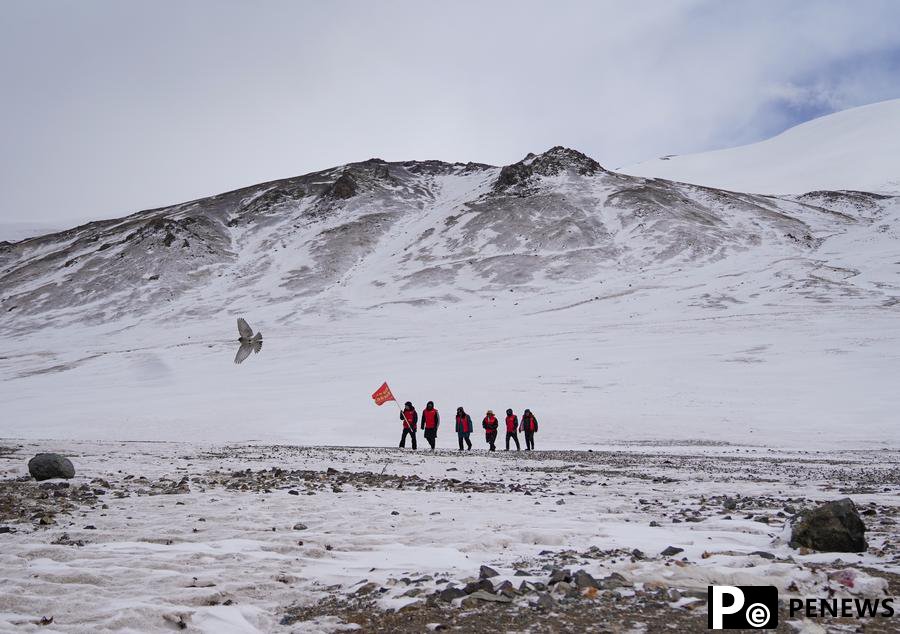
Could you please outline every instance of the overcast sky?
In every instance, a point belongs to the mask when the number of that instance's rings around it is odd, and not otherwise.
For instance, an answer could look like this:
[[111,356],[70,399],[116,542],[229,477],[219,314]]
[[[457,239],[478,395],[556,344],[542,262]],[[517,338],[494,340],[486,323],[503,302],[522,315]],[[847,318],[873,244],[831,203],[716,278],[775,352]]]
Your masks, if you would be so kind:
[[612,168],[662,155],[725,147],[766,138],[802,120],[849,107],[900,96],[900,2],[894,0],[802,1],[675,0],[603,2],[547,1],[343,1],[109,0],[6,0],[0,4],[0,221],[69,222],[120,215],[375,156],[390,160],[434,158],[504,164],[559,144],[578,148]]

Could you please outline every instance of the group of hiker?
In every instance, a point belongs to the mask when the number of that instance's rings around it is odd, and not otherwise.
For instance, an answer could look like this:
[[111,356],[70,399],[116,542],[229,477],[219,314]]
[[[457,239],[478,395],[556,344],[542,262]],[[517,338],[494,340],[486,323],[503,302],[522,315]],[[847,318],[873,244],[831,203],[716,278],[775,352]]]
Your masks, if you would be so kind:
[[[529,408],[523,411],[521,422],[511,409],[507,409],[505,421],[506,433],[505,443],[507,452],[510,448],[510,441],[514,442],[517,452],[521,449],[518,436],[519,430],[524,433],[526,446],[525,451],[534,450],[534,435],[538,430],[538,421]],[[420,420],[419,415],[411,402],[407,401],[400,414],[403,427],[399,448],[405,448],[407,436],[411,438],[412,449],[417,450],[416,434]],[[421,427],[425,438],[433,452],[435,449],[437,433],[440,424],[440,415],[433,402],[429,400],[421,415]],[[458,406],[455,419],[455,428],[458,439],[459,451],[472,449],[471,434],[474,430],[471,416]],[[496,444],[500,423],[492,410],[487,410],[482,422],[489,451],[496,451]]]

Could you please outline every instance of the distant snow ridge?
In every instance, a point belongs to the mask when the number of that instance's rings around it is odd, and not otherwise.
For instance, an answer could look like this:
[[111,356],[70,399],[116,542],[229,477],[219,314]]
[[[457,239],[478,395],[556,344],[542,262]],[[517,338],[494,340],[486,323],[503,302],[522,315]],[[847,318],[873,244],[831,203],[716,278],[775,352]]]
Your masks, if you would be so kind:
[[818,118],[793,127],[775,137],[754,144],[716,151],[680,156],[668,156],[624,168],[623,172],[638,176],[662,178],[677,181],[695,183],[723,189],[771,194],[797,194],[815,190],[858,190],[895,194],[900,193],[900,98],[854,108]]
[[[0,308],[13,332],[79,321],[101,325],[131,315],[163,320],[177,316],[204,317],[277,305],[285,316],[307,311],[338,315],[392,304],[437,305],[485,301],[501,290],[535,294],[576,284],[601,283],[612,275],[660,274],[716,262],[740,253],[757,253],[761,266],[777,258],[805,257],[815,252],[824,238],[875,222],[896,205],[893,198],[861,192],[821,192],[776,198],[610,172],[580,152],[558,146],[502,168],[482,164],[433,161],[388,162],[372,159],[289,179],[274,181],[166,208],[144,211],[116,220],[94,222],[54,234],[13,243],[0,243]],[[853,121],[866,109],[807,124],[818,131],[828,120]],[[800,128],[781,136],[789,139],[810,136]],[[817,286],[797,284],[797,293],[816,293]],[[897,108],[900,101],[872,107],[876,109]]]

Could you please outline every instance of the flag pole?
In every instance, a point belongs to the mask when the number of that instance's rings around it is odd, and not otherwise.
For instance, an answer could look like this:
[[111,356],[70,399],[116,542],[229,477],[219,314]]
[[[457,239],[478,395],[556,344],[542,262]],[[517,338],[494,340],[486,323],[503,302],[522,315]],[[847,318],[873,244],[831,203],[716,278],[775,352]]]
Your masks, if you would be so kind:
[[409,429],[410,432],[414,431],[409,426],[409,424],[404,415],[404,410],[402,406],[401,406],[399,402],[395,397],[394,401],[397,405],[403,419],[403,422],[404,428]]

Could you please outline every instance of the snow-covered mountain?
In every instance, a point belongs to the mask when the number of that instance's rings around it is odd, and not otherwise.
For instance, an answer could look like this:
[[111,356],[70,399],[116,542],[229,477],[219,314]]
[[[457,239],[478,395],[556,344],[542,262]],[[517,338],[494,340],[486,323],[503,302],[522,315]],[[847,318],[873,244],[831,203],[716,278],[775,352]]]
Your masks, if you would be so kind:
[[[0,246],[0,309],[4,349],[0,356],[1,436],[133,439],[266,439],[307,443],[383,444],[394,441],[396,412],[374,409],[369,394],[386,378],[400,399],[435,400],[446,412],[463,403],[470,411],[530,407],[545,416],[545,446],[588,446],[613,438],[697,438],[721,440],[752,432],[763,442],[809,445],[821,428],[851,444],[877,444],[893,433],[898,400],[893,382],[900,358],[899,198],[857,191],[818,191],[776,198],[610,172],[578,151],[557,147],[504,167],[434,161],[387,162],[374,159]],[[262,353],[235,367],[238,315],[266,336]]]
[[811,194],[787,199],[758,196],[612,173],[577,151],[558,147],[501,169],[487,165],[432,162],[389,163],[375,159],[108,221],[95,222],[55,234],[0,246],[0,306],[13,330],[73,322],[110,323],[126,315],[161,318],[214,316],[236,310],[257,311],[271,305],[286,318],[300,311],[338,312],[399,302],[447,306],[511,290],[525,293],[554,291],[576,283],[603,283],[609,276],[706,264],[749,250],[774,249],[782,256],[802,257],[815,251],[825,236],[880,217],[893,200],[865,193]]
[[728,190],[772,194],[798,194],[815,190],[861,190],[879,193],[900,193],[900,98],[850,109],[802,123],[770,139],[744,146],[689,155],[668,156],[623,168],[623,172],[634,175],[701,184]]

